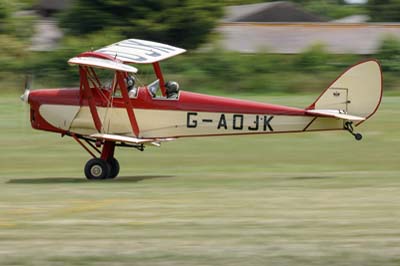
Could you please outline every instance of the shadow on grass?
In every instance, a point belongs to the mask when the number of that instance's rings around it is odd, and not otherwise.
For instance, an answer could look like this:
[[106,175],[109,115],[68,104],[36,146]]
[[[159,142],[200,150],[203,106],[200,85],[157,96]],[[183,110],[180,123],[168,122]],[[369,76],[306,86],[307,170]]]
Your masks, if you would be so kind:
[[296,180],[310,180],[327,179],[332,179],[336,177],[332,176],[299,176],[297,177],[292,177],[289,179]]
[[122,176],[115,179],[95,180],[88,180],[83,177],[81,178],[76,178],[58,177],[53,178],[49,177],[43,178],[32,178],[10,179],[6,184],[49,184],[72,183],[101,183],[105,182],[110,183],[127,183],[131,182],[133,183],[142,181],[147,180],[161,178],[172,178],[175,176],[159,175],[150,175],[148,176],[132,176],[126,177]]

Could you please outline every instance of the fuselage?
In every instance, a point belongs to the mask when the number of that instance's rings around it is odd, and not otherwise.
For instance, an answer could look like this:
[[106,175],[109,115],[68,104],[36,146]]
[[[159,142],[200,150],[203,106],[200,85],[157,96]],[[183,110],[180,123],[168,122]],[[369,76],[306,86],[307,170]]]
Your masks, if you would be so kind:
[[[169,99],[165,97],[153,97],[146,87],[140,87],[136,96],[130,99],[140,132],[139,137],[149,138],[230,135],[243,134],[261,134],[287,132],[297,132],[313,130],[341,129],[343,124],[331,118],[321,118],[314,122],[314,117],[306,114],[304,109],[208,95],[183,91],[179,91],[179,97],[175,99]],[[31,123],[33,128],[41,130],[63,133],[74,133],[82,135],[90,135],[98,132],[95,125],[87,100],[82,98],[80,89],[43,89],[30,92],[28,100],[31,107]],[[101,90],[93,90],[96,108],[102,123],[101,129],[102,133],[132,136],[132,130],[123,98],[115,96],[110,99],[110,90],[103,89]]]

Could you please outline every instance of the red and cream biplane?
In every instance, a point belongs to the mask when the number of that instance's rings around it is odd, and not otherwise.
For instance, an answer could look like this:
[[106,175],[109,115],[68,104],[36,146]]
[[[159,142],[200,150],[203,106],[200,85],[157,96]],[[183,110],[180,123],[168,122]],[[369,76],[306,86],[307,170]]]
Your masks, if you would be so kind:
[[[43,89],[31,91],[27,88],[21,99],[30,104],[30,120],[33,128],[57,133],[74,138],[93,158],[86,163],[84,170],[87,179],[100,179],[115,178],[119,172],[119,163],[114,157],[115,146],[130,147],[142,150],[148,145],[159,146],[161,142],[174,140],[183,137],[265,134],[293,132],[306,132],[332,130],[347,130],[359,141],[362,135],[353,132],[353,126],[358,126],[376,112],[382,98],[382,75],[379,63],[374,60],[364,61],[350,68],[339,76],[311,105],[304,109],[207,95],[180,90],[177,82],[165,80],[158,62],[185,52],[184,49],[149,41],[134,39],[128,39],[97,50],[82,53],[67,62],[72,65],[79,65],[80,87],[69,89]],[[152,64],[155,74],[154,81],[147,85],[139,84],[137,69],[129,64]],[[103,83],[99,73],[105,69],[111,73],[111,80]]]

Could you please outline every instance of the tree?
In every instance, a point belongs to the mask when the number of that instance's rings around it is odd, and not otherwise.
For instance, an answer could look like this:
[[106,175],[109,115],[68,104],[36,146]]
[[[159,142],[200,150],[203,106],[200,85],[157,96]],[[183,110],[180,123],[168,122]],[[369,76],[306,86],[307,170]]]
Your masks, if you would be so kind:
[[400,0],[369,0],[367,6],[368,11],[371,18],[371,21],[380,22],[396,22],[400,21]]
[[7,31],[7,27],[12,13],[12,7],[9,1],[4,0],[0,0],[0,33],[5,33],[3,32]]
[[67,34],[74,35],[83,35],[100,31],[106,29],[112,29],[127,38],[140,38],[163,42],[187,48],[195,48],[207,40],[207,36],[215,26],[218,19],[222,14],[222,9],[221,5],[211,1],[185,0],[96,0],[90,1],[78,0],[61,16],[61,24],[66,30]]
[[383,39],[381,44],[376,55],[381,61],[383,70],[392,71],[400,71],[400,39],[399,39],[394,36],[388,35]]

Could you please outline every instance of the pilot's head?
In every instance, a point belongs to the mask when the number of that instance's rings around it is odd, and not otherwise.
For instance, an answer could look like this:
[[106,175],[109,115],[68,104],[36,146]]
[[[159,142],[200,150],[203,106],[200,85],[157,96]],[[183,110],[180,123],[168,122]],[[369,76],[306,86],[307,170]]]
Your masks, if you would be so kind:
[[178,93],[179,89],[179,84],[177,82],[173,81],[168,81],[165,85],[167,94]]
[[128,91],[132,89],[134,87],[135,83],[135,77],[133,76],[128,76],[126,79],[126,83],[128,90]]

